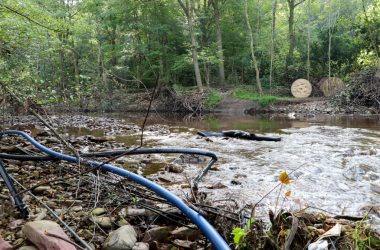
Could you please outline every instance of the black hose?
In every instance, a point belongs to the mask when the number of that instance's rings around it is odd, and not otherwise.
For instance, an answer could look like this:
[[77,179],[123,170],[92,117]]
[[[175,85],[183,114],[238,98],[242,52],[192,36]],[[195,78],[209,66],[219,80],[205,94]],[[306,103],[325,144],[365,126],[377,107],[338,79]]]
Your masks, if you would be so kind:
[[[200,155],[209,157],[216,161],[217,161],[217,156],[213,153],[208,151],[195,149],[173,148],[158,148],[146,149],[142,148],[140,149],[134,150],[128,153],[127,152],[131,150],[118,150],[98,152],[88,153],[83,153],[79,156],[86,157],[110,157],[120,155],[127,153],[127,155],[156,154],[154,153],[161,154],[169,154],[174,153],[187,154]],[[0,158],[5,159],[11,159],[25,161],[48,161],[57,159],[56,157],[50,156],[25,155],[17,154],[10,154],[0,153]]]
[[26,219],[28,217],[28,213],[29,214],[26,206],[19,195],[18,194],[8,173],[7,172],[4,164],[0,159],[0,174],[3,179],[5,183],[5,184],[9,190],[15,204],[17,208],[20,212],[22,217]]

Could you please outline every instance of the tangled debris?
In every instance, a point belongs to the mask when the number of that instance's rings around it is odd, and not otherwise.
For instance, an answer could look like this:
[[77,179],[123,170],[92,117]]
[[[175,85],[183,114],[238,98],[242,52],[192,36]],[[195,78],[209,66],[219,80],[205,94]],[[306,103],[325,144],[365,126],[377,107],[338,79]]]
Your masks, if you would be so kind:
[[351,80],[348,84],[345,91],[338,96],[336,100],[340,106],[354,107],[362,106],[369,107],[373,107],[380,111],[380,69],[373,68],[364,70],[357,74],[353,76]]
[[162,104],[163,108],[161,109],[164,110],[174,112],[185,112],[198,113],[202,112],[204,108],[203,105],[204,102],[207,97],[207,93],[200,93],[192,91],[177,91],[171,88],[166,88],[161,91],[160,97],[159,95],[159,100]]

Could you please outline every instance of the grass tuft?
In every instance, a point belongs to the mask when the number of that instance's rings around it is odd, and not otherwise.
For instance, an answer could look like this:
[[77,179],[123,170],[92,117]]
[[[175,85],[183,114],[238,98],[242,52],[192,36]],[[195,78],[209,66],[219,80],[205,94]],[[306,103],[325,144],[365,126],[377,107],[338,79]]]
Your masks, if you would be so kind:
[[233,96],[239,99],[246,100],[250,100],[255,101],[259,103],[261,107],[265,107],[272,103],[273,103],[279,100],[280,98],[276,96],[268,95],[263,95],[261,97],[258,93],[252,92],[245,90],[241,89],[237,89],[233,92]]

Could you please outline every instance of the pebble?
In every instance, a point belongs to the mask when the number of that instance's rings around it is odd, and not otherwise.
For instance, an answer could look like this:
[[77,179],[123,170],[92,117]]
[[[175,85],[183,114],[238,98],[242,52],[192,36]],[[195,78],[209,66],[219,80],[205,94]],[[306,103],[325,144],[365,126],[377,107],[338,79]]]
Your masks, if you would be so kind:
[[132,249],[137,241],[137,234],[133,227],[129,225],[125,225],[114,231],[112,231],[103,244],[103,250],[119,250],[123,249],[127,250]]
[[121,220],[117,221],[117,225],[120,227],[124,226],[125,225],[129,225],[129,222],[124,219],[119,219]]
[[175,239],[172,243],[178,247],[185,249],[196,249],[196,244],[197,243],[193,242],[187,240],[183,240]]
[[71,211],[78,212],[83,210],[83,207],[81,206],[74,206],[70,208]]
[[143,242],[148,242],[157,241],[159,242],[167,240],[170,234],[170,228],[164,226],[162,227],[157,227],[150,229],[149,230],[145,232],[145,234],[143,238]]
[[16,229],[18,227],[24,223],[25,221],[22,219],[19,219],[15,220],[9,223],[7,227],[12,230]]
[[39,186],[35,188],[31,191],[35,194],[40,194],[45,192],[50,191],[52,190],[50,186]]
[[177,164],[176,164],[170,163],[172,164],[168,164],[167,167],[166,167],[169,172],[176,173],[181,173],[185,170],[184,169],[181,165]]
[[[187,227],[179,227],[171,232],[172,237],[176,239],[187,240],[194,240],[199,239],[199,238],[201,234],[199,230],[194,229]],[[194,226],[189,226],[192,227]]]
[[149,250],[149,244],[144,242],[136,242],[132,249],[133,250]]
[[34,246],[23,246],[17,249],[20,250],[37,250],[39,249]]
[[92,210],[91,213],[92,215],[97,216],[101,215],[106,213],[106,209],[102,208],[96,208]]
[[107,229],[112,228],[113,222],[116,220],[112,217],[94,217],[92,218],[93,222],[97,223],[100,227]]

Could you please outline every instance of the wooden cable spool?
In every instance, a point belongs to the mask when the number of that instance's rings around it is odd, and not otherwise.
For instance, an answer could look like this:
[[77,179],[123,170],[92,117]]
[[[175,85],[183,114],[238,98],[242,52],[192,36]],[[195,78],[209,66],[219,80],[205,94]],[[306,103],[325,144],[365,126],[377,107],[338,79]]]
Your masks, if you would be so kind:
[[322,79],[318,84],[319,86],[325,97],[332,96],[341,92],[344,90],[345,86],[344,82],[339,78],[335,77],[326,77]]
[[310,82],[308,80],[304,79],[296,79],[298,80],[294,81],[291,87],[291,92],[294,97],[299,98],[305,98],[310,96],[312,91],[312,86]]

